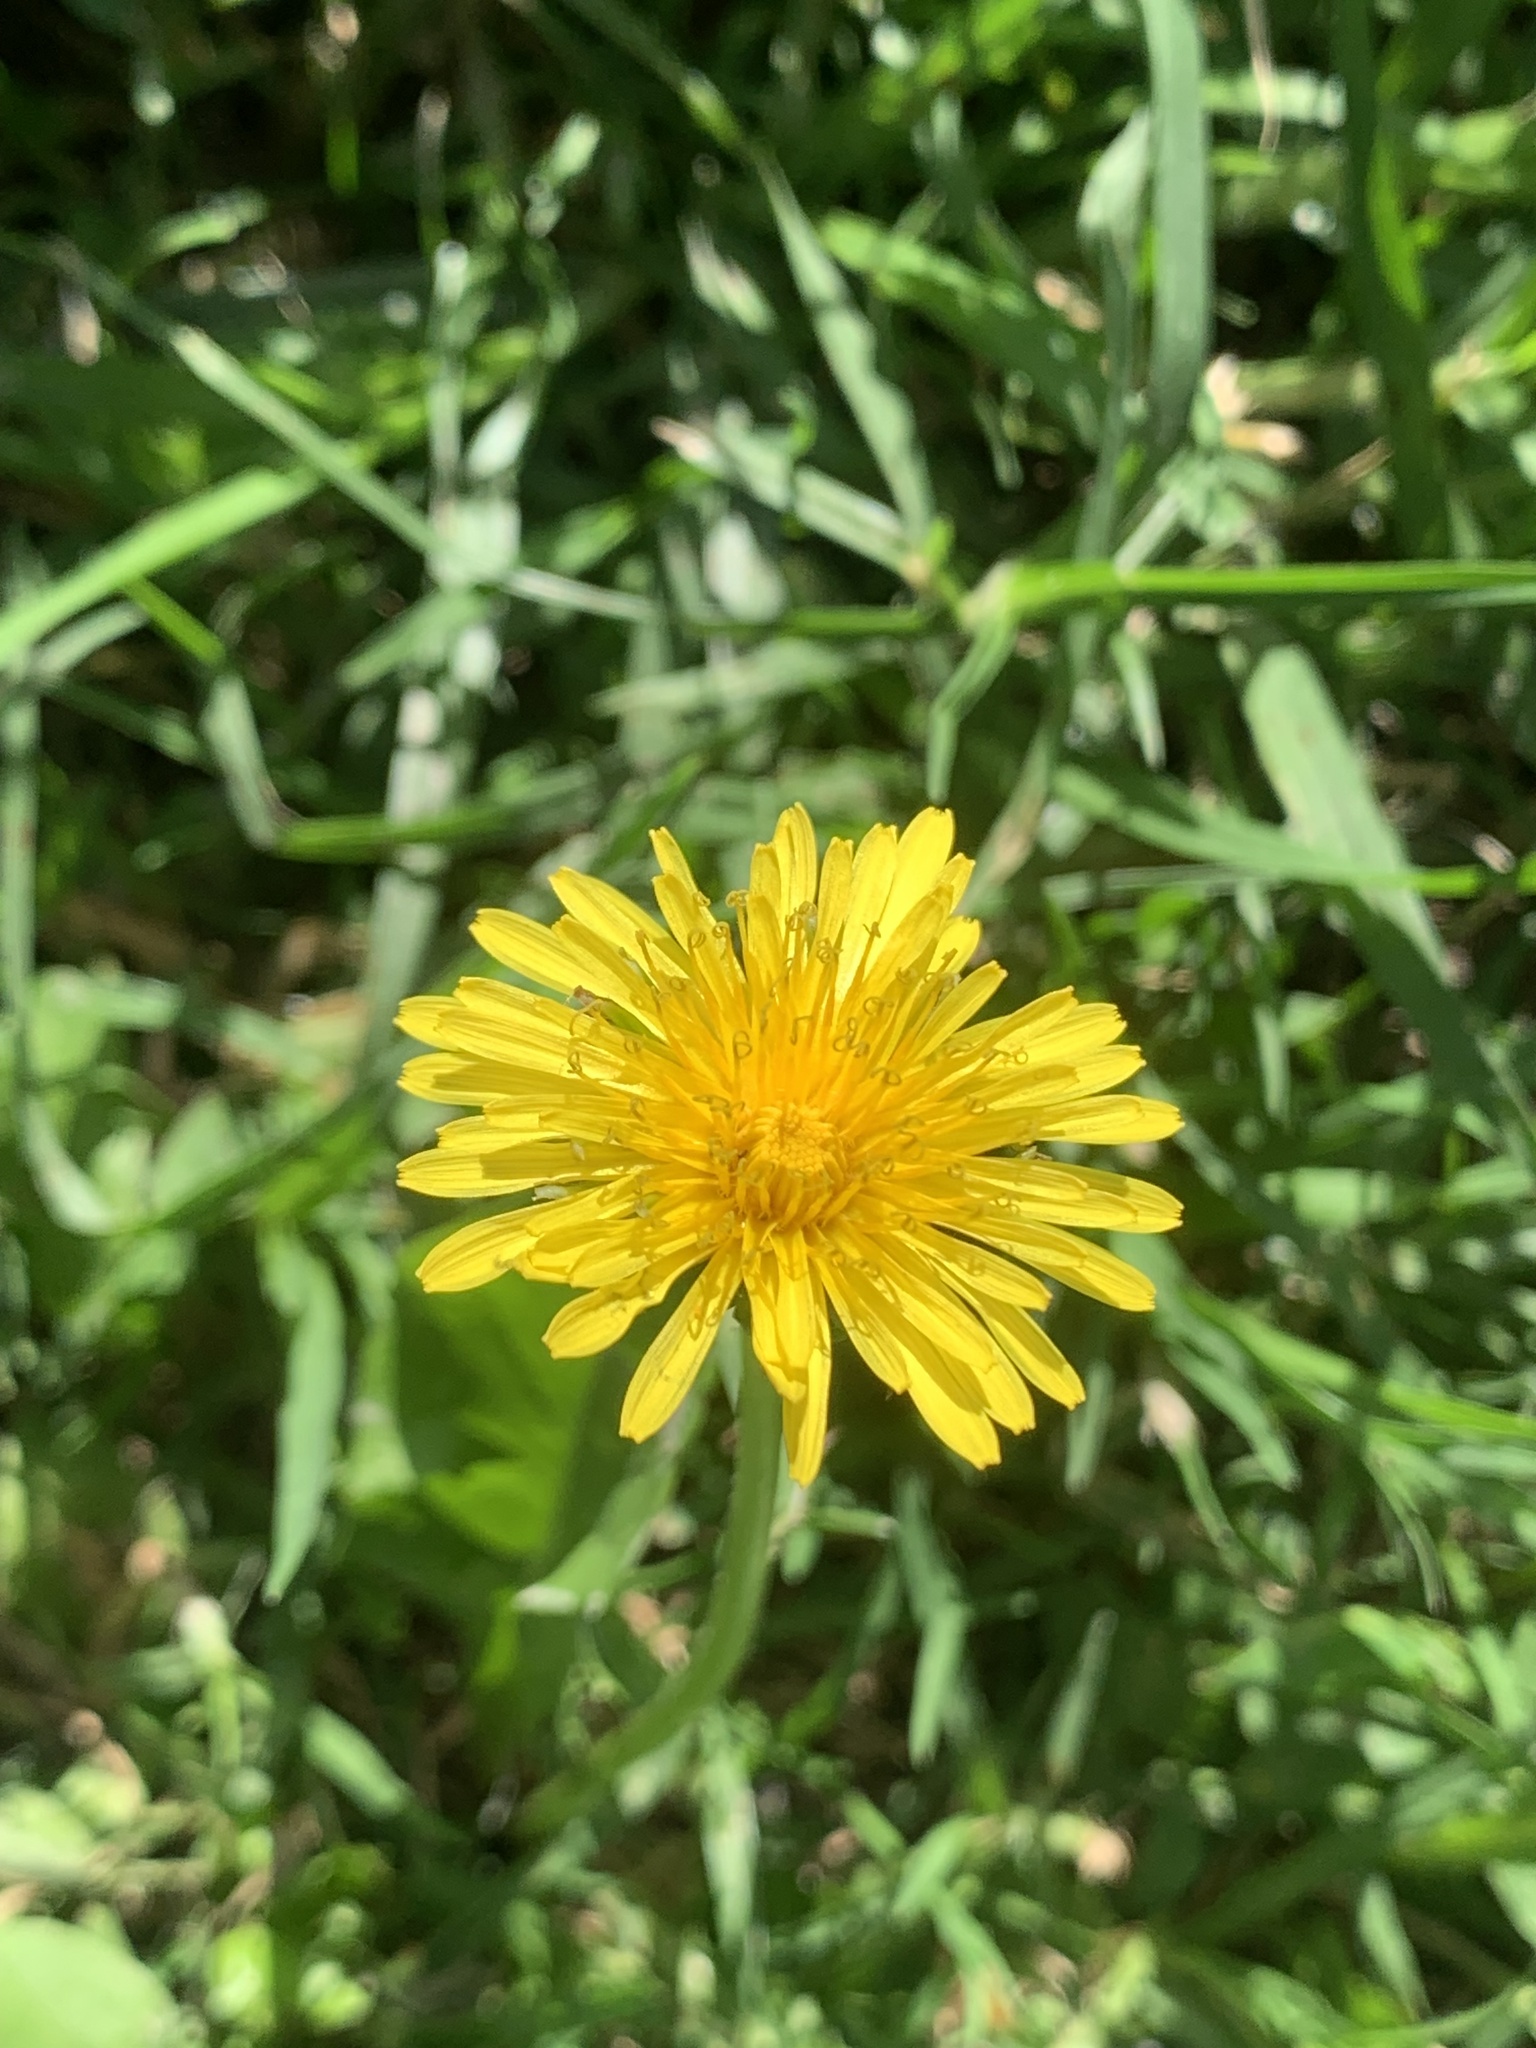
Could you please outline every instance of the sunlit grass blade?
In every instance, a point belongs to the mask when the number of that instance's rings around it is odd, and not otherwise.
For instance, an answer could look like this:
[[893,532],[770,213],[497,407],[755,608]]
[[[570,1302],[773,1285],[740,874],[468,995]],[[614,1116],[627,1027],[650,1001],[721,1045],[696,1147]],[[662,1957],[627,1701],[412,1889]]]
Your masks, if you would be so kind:
[[0,663],[29,647],[78,614],[123,590],[137,578],[154,576],[190,558],[211,552],[229,540],[300,505],[320,488],[318,475],[303,469],[281,471],[254,466],[170,508],[152,514],[60,576],[9,603],[0,614]]
[[1153,275],[1149,379],[1154,435],[1167,446],[1183,432],[1208,351],[1211,319],[1211,243],[1207,120],[1202,97],[1204,58],[1202,28],[1192,0],[1140,0],[1150,63],[1152,130],[1151,159],[1151,219],[1157,253]]
[[909,400],[876,366],[876,337],[870,322],[854,303],[843,276],[822,245],[790,185],[770,157],[760,156],[757,164],[797,286],[828,365],[890,490],[911,549],[923,550],[935,515],[932,487]]

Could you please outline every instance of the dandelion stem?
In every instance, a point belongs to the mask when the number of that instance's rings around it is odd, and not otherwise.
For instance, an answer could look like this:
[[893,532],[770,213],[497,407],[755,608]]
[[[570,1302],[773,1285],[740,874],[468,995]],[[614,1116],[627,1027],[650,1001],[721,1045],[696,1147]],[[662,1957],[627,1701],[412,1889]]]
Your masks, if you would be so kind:
[[545,1783],[525,1804],[515,1825],[524,1838],[545,1836],[597,1802],[616,1775],[630,1764],[668,1742],[726,1690],[744,1662],[756,1632],[770,1557],[770,1530],[780,1462],[781,1402],[750,1349],[745,1346],[737,1414],[736,1463],[727,1519],[718,1552],[716,1574],[705,1619],[696,1634],[687,1666],[663,1684],[630,1718],[598,1742],[582,1762]]

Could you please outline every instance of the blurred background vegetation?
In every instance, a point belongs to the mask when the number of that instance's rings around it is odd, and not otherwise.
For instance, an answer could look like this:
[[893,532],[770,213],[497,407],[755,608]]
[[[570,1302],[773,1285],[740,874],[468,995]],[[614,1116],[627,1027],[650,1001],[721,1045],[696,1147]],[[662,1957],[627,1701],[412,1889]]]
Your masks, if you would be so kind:
[[[395,2048],[1018,2043],[1034,2048],[1502,2048],[1536,2034],[1536,1126],[1536,644],[1529,621],[1536,444],[1536,17],[1516,0],[745,0],[717,9],[668,0],[13,0],[0,33],[0,2033],[9,2048],[345,2042]],[[927,794],[953,802],[1014,999],[1066,982],[1123,1006],[1188,1128],[1140,1166],[1186,1199],[1181,1234],[1123,1245],[1160,1283],[1148,1324],[1063,1300],[1053,1322],[1090,1392],[978,1478],[848,1360],[824,1477],[780,1497],[776,1590],[742,1691],[550,1844],[519,1841],[519,1800],[686,1654],[729,1481],[729,1355],[655,1445],[615,1437],[626,1358],[552,1366],[538,1342],[554,1293],[517,1282],[429,1303],[408,1277],[434,1213],[391,1184],[427,1113],[393,1094],[395,1001],[465,968],[473,906],[548,907],[540,875],[565,860],[643,892],[649,826],[666,821],[722,897],[783,802],[803,798],[825,833],[908,816]]]

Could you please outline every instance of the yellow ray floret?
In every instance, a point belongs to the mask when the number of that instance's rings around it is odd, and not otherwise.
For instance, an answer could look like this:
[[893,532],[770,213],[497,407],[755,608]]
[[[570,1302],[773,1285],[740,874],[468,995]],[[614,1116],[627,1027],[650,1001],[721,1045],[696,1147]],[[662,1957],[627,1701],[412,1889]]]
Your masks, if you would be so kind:
[[951,815],[926,809],[901,833],[878,825],[857,845],[835,838],[819,861],[810,817],[796,804],[755,854],[731,924],[719,918],[669,833],[655,832],[657,920],[607,884],[567,869],[551,879],[565,914],[550,928],[504,909],[481,912],[473,933],[492,958],[551,995],[488,979],[465,979],[452,997],[408,1001],[398,1022],[434,1051],[407,1064],[401,1085],[430,1100],[474,1108],[399,1170],[402,1185],[434,1196],[529,1198],[443,1239],[419,1268],[428,1290],[471,1289],[509,1270],[583,1290],[557,1313],[545,1337],[554,1357],[591,1356],[616,1342],[640,1313],[682,1290],[631,1379],[620,1428],[638,1440],[658,1430],[688,1393],[733,1298],[745,1290],[754,1350],[781,1397],[791,1472],[808,1484],[824,1454],[834,1315],[866,1362],[957,1453],[980,1467],[998,1460],[998,1431],[1033,1427],[1035,1392],[1075,1406],[1083,1385],[1036,1318],[1052,1299],[1043,1276],[1127,1311],[1154,1305],[1150,1281],[1080,1231],[1161,1232],[1179,1223],[1180,1204],[1158,1187],[1117,1173],[1035,1155],[1039,1142],[1113,1145],[1161,1139],[1179,1128],[1178,1110],[1161,1098],[1116,1092],[1143,1064],[1117,1009],[1059,989],[998,1020],[973,1021],[1005,977],[995,962],[966,971],[981,932],[957,913],[972,863],[954,854]]

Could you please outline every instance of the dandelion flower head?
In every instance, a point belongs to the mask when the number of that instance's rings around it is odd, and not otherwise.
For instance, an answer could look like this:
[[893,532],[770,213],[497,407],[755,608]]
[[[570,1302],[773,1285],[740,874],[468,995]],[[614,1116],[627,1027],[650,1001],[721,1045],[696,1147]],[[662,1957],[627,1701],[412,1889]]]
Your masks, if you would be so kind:
[[804,1484],[819,1470],[826,1431],[834,1315],[865,1362],[892,1390],[908,1394],[937,1436],[976,1467],[998,1461],[998,1431],[1031,1428],[1036,1390],[1070,1407],[1083,1397],[1079,1377],[1038,1321],[1054,1280],[1124,1310],[1151,1308],[1151,1283],[1079,1230],[1165,1231],[1179,1222],[1179,1203],[1153,1184],[1039,1155],[1042,1142],[1111,1145],[1166,1137],[1180,1122],[1169,1102],[1115,1091],[1144,1064],[1117,1009],[1058,990],[996,1020],[973,1022],[1006,977],[995,962],[969,968],[980,926],[956,912],[973,864],[952,852],[952,816],[928,808],[903,831],[877,825],[857,844],[834,838],[820,862],[810,817],[796,804],[754,854],[748,887],[729,898],[736,926],[718,918],[670,833],[655,832],[657,921],[609,884],[566,867],[550,879],[566,914],[550,928],[510,910],[481,911],[472,932],[489,956],[553,996],[490,978],[465,978],[450,998],[412,998],[399,1013],[402,1029],[439,1050],[407,1063],[401,1085],[432,1101],[475,1108],[399,1169],[404,1187],[442,1197],[531,1199],[463,1227],[436,1245],[419,1269],[427,1290],[471,1289],[508,1271],[582,1290],[555,1315],[544,1338],[555,1358],[595,1355],[692,1276],[634,1372],[621,1416],[623,1433],[642,1440],[661,1426],[688,1393],[733,1298],[746,1289],[754,1353],[781,1396],[790,1470]]

